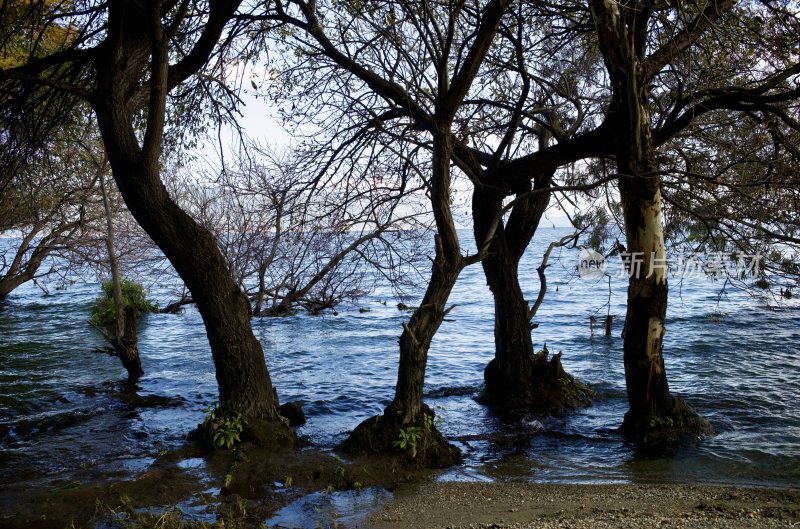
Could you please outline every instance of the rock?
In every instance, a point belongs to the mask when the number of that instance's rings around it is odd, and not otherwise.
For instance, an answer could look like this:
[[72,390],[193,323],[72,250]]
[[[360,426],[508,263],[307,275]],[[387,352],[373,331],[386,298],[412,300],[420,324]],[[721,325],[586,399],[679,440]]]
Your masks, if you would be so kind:
[[279,408],[280,415],[287,419],[291,427],[302,425],[306,423],[306,418],[299,401],[295,401],[282,404]]

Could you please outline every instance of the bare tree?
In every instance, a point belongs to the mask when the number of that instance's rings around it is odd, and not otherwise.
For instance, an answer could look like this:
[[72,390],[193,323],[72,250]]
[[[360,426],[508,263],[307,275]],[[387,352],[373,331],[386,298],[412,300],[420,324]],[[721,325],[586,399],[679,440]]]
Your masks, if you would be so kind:
[[[83,165],[80,149],[75,149],[68,135],[60,135],[49,140],[46,150],[42,149],[15,168],[15,172],[7,179],[0,201],[0,229],[5,234],[0,240],[0,301],[8,296],[14,289],[31,280],[44,280],[46,276],[61,273],[69,266],[71,249],[90,237],[90,227],[97,218],[92,203],[96,202],[98,174]],[[69,133],[79,133],[81,128],[77,124]]]

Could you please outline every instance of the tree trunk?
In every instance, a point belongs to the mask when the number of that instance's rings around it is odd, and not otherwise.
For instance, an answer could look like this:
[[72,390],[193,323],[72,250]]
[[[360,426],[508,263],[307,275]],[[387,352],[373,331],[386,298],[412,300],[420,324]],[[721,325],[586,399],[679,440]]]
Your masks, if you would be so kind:
[[[109,4],[108,35],[103,53],[96,61],[95,95],[92,100],[114,179],[132,215],[164,253],[191,292],[204,322],[215,366],[222,412],[226,414],[239,414],[248,419],[278,420],[277,399],[265,362],[263,351],[250,326],[248,300],[234,280],[212,234],[197,223],[173,201],[160,179],[160,160],[168,91],[168,38],[161,24],[159,6],[119,0]],[[139,88],[139,79],[146,68],[149,74],[146,129],[140,142],[134,129],[134,114],[139,109],[133,98]],[[220,4],[220,12],[212,5],[209,23],[213,17],[226,16],[226,11],[236,7]]]
[[662,351],[668,292],[664,242],[661,220],[661,179],[658,173],[651,127],[649,83],[648,70],[643,63],[648,42],[648,24],[655,5],[646,2],[624,10],[615,2],[591,0],[590,4],[600,47],[612,86],[612,100],[609,111],[616,115],[617,165],[620,195],[624,217],[630,274],[624,338],[624,357],[626,384],[630,409],[625,417],[621,430],[629,438],[647,447],[671,446],[678,438],[690,433],[705,433],[711,428],[687,405],[670,394]]
[[[486,367],[484,374],[486,387],[481,400],[486,403],[497,405],[505,413],[527,412],[556,413],[588,404],[591,392],[574,380],[562,367],[559,354],[549,358],[546,349],[535,355],[531,333],[531,310],[520,286],[518,270],[522,255],[532,239],[549,202],[549,192],[518,198],[505,225],[501,221],[493,234],[487,255],[482,262],[485,275],[494,299],[495,319],[494,333],[495,341],[495,357]],[[494,221],[502,211],[502,196],[486,188],[475,188],[472,201],[475,238],[479,246],[488,238]],[[550,185],[551,177],[539,180],[537,187],[542,189]]]
[[220,405],[225,412],[270,420],[277,420],[277,400],[265,362],[263,351],[250,326],[248,300],[231,276],[212,234],[198,224],[172,201],[160,181],[157,168],[123,155],[119,149],[107,148],[115,179],[130,211],[167,257],[189,289],[203,319],[214,362],[219,389]]
[[402,425],[411,425],[417,422],[423,409],[423,388],[429,348],[432,340],[446,314],[445,305],[460,272],[459,260],[454,260],[452,255],[444,256],[439,235],[436,234],[436,257],[433,263],[431,277],[421,304],[414,312],[408,324],[404,324],[404,329],[400,338],[400,358],[395,397],[385,414],[396,416]]
[[125,308],[123,316],[124,320],[124,330],[122,335],[115,338],[114,346],[118,354],[123,365],[128,372],[130,380],[134,381],[141,377],[144,373],[142,369],[140,357],[138,349],[137,326],[137,317],[135,308],[129,306]]
[[434,135],[432,159],[431,202],[437,229],[435,240],[435,253],[430,280],[421,304],[413,313],[400,338],[400,359],[395,397],[385,414],[398,417],[403,425],[416,424],[423,410],[423,385],[429,347],[433,337],[446,316],[445,304],[463,266],[459,242],[450,206],[451,192],[450,160],[453,152],[453,142],[447,126]]
[[37,225],[24,237],[16,251],[14,258],[5,271],[4,275],[0,279],[0,301],[5,299],[10,293],[23,284],[35,278],[38,270],[47,254],[46,248],[47,241],[41,241],[32,251],[30,258],[25,263],[25,254],[30,250],[36,236],[41,230],[41,225]]
[[[521,257],[532,238],[549,201],[549,195],[545,193],[524,198],[514,206],[506,227],[500,222],[491,242],[488,255],[482,262],[485,278],[494,298],[495,320],[494,330],[495,346],[494,363],[489,365],[485,374],[487,393],[495,395],[505,402],[530,402],[534,356],[528,304],[524,297],[519,281],[518,268]],[[493,221],[502,211],[502,196],[487,189],[476,188],[473,193],[472,212],[475,238],[479,246],[486,240]]]
[[[626,422],[632,419],[640,420],[650,415],[672,415],[673,407],[664,365],[662,350],[668,291],[667,274],[663,267],[665,262],[664,242],[660,214],[660,178],[639,178],[620,179],[620,190],[625,218],[626,240],[632,266],[629,282],[624,338],[624,357],[626,380],[630,409],[630,417],[626,417]],[[620,172],[626,173],[626,169],[620,168]]]
[[[620,196],[623,212],[630,269],[623,348],[626,384],[629,406],[621,430],[629,438],[644,446],[653,447],[671,446],[677,439],[689,433],[703,433],[709,431],[709,425],[681,400],[671,396],[663,356],[663,342],[668,295],[667,267],[661,213],[661,178],[658,174],[652,133],[647,82],[640,78],[638,64],[644,48],[640,40],[638,49],[620,39],[619,56],[627,58],[611,69],[614,106],[618,115],[617,128],[618,143],[617,158]],[[634,30],[641,32],[644,15],[638,15],[634,22],[628,22]]]
[[7,276],[0,278],[0,301],[4,300],[8,295],[21,285],[33,278],[33,275],[25,274],[19,274],[21,275]]
[[358,425],[339,449],[348,454],[377,454],[384,455],[397,452],[396,443],[402,432],[416,431],[415,443],[420,446],[404,453],[407,464],[424,468],[439,468],[449,466],[461,460],[460,451],[448,443],[433,423],[434,412],[423,403],[423,389],[429,348],[432,340],[448,311],[445,307],[450,293],[464,264],[450,206],[450,157],[452,153],[452,140],[445,130],[434,135],[433,146],[431,188],[431,202],[437,229],[435,237],[435,254],[429,283],[420,306],[415,310],[400,336],[400,357],[395,395],[382,416],[370,418]]
[[137,341],[137,321],[136,312],[133,307],[125,307],[122,295],[121,276],[119,265],[119,260],[116,254],[115,243],[115,234],[111,209],[104,175],[100,173],[99,180],[106,220],[106,243],[111,273],[113,298],[115,310],[115,319],[114,334],[111,341],[113,346],[123,365],[126,369],[130,380],[136,380],[143,375]]

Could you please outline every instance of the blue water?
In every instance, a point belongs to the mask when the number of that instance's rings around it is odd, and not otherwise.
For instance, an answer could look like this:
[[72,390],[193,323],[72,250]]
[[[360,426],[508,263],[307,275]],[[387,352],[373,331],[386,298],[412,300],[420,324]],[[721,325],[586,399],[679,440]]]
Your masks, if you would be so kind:
[[[718,433],[695,447],[685,447],[669,459],[638,456],[616,432],[626,410],[620,331],[625,309],[625,280],[612,279],[610,305],[607,279],[583,280],[576,277],[577,250],[555,251],[548,272],[548,294],[535,320],[534,343],[562,352],[564,368],[599,392],[595,405],[562,418],[529,418],[506,423],[474,400],[481,389],[483,368],[493,355],[493,304],[479,265],[464,270],[450,301],[457,304],[431,345],[425,399],[440,410],[442,432],[465,451],[465,464],[446,471],[439,479],[590,483],[669,482],[709,482],[748,485],[796,486],[800,481],[800,375],[798,309],[790,304],[767,310],[763,301],[729,287],[720,297],[723,281],[693,278],[672,281],[664,350],[671,388],[711,422]],[[125,374],[115,358],[92,352],[103,340],[86,322],[98,285],[78,283],[45,295],[33,285],[25,285],[0,306],[0,482],[35,483],[125,475],[146,468],[161,449],[178,446],[215,400],[216,386],[209,349],[199,315],[191,306],[179,315],[148,314],[141,325],[139,346],[146,375],[138,383],[138,395],[167,397],[161,406],[133,406],[120,397]],[[363,419],[381,412],[393,395],[398,357],[397,338],[409,313],[398,310],[391,289],[386,285],[363,299],[317,316],[300,313],[292,317],[255,319],[253,323],[282,401],[301,400],[309,422],[299,430],[320,447],[332,447]],[[521,280],[527,297],[532,300],[538,291],[536,268],[547,245],[565,232],[543,229],[522,261]],[[612,337],[590,329],[590,316],[604,317],[607,311],[616,316]]]

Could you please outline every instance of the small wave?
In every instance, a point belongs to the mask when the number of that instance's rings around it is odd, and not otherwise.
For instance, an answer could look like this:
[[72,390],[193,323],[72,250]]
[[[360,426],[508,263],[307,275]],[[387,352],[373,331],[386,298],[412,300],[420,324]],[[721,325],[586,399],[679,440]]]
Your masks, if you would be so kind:
[[466,386],[449,386],[434,388],[425,392],[424,396],[427,398],[439,398],[455,396],[467,396],[476,394],[481,390],[481,386],[470,385]]

